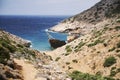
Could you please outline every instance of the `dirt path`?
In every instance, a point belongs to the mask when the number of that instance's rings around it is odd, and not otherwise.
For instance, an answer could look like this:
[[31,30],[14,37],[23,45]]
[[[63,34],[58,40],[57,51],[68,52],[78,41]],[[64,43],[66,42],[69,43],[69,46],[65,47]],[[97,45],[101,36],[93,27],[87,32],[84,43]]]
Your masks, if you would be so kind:
[[37,78],[36,77],[36,76],[38,72],[34,67],[32,64],[28,63],[23,60],[14,59],[14,60],[17,64],[22,66],[23,70],[22,73],[23,71],[24,80],[47,80],[44,78],[39,78],[41,77]]

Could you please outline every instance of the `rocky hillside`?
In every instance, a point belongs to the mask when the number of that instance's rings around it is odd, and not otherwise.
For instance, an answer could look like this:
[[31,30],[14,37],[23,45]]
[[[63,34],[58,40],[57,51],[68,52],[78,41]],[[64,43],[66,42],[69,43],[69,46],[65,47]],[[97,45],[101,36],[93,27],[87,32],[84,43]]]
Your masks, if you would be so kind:
[[64,31],[71,29],[69,30],[74,29],[72,30],[79,28],[80,30],[78,31],[82,34],[89,32],[94,28],[96,24],[101,22],[107,19],[113,18],[113,17],[115,18],[118,13],[119,15],[120,11],[120,7],[119,9],[120,5],[120,0],[102,0],[96,4],[92,7],[90,9],[86,10],[83,12],[74,16],[64,20],[62,22],[55,26],[51,28],[51,30],[59,32],[66,32]]
[[[9,33],[2,30],[0,30],[0,80],[25,80],[25,79],[23,74],[32,72],[32,70],[36,70],[32,73],[37,72],[32,78],[35,78],[31,80],[42,80],[37,77],[41,77],[44,78],[43,80],[120,80],[120,0],[102,0],[94,6],[87,10],[79,14],[65,20],[51,29],[51,30],[61,32],[75,33],[76,32],[83,35],[71,42],[62,47],[56,49],[50,52],[42,53],[36,50],[31,49],[30,47],[30,43],[27,41]],[[33,69],[29,69],[25,66],[29,66]],[[29,70],[31,71],[26,72],[22,70]],[[29,64],[25,64],[25,60],[27,63],[31,63],[31,65]],[[30,78],[28,74],[26,78]],[[49,54],[51,56],[49,56],[45,54]],[[31,79],[26,79],[26,80],[30,80]],[[30,66],[33,65],[35,66]]]
[[54,60],[55,61],[62,67],[64,71],[68,72],[69,76],[74,80],[120,80],[120,7],[120,0],[102,0],[94,6],[87,10],[79,14],[65,20],[51,29],[52,30],[62,32],[76,32],[79,28],[79,33],[82,34],[78,39],[76,39],[73,41],[62,47],[58,48],[50,53],[47,54],[51,55]]
[[[48,56],[44,53],[40,53],[39,51],[31,49],[29,46],[30,46],[30,42],[19,37],[9,33],[2,30],[0,30],[0,80],[30,80],[31,77],[31,80],[43,80],[52,79],[54,78],[56,80],[64,79],[66,78],[66,74],[64,71],[63,73],[60,67],[54,62],[50,56]],[[26,74],[30,74],[31,76],[30,78],[29,75]],[[26,67],[29,66],[28,68]],[[33,72],[31,71],[34,70]],[[35,75],[32,75],[33,74]]]
[[77,22],[83,21],[83,22],[95,24],[107,18],[114,17],[116,17],[114,16],[118,13],[120,13],[120,7],[119,9],[120,5],[120,1],[118,0],[101,0],[100,2],[96,4],[92,7],[90,9],[86,10],[83,12],[74,16],[63,21],[61,22],[64,23],[68,21],[72,23],[74,23],[74,21],[79,21]]
[[119,18],[113,21],[114,20],[110,20],[109,25],[108,23],[104,26],[99,26],[102,28],[95,28],[95,29],[91,31],[91,33],[85,35],[71,42],[66,45],[51,52],[51,54],[50,54],[53,58],[63,69],[64,70],[68,72],[71,72],[75,70],[80,71],[84,73],[94,74],[92,75],[100,74],[102,76],[112,77],[115,78],[120,79],[120,71],[119,73],[120,65],[120,56],[119,58],[120,52],[120,20],[120,16]]

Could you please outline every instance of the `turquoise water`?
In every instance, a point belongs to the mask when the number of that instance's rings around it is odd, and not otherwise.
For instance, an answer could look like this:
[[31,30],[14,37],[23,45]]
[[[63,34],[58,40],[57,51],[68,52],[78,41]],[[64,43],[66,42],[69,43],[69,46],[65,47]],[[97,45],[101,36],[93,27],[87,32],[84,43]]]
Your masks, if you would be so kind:
[[[64,19],[68,17],[64,16],[42,16],[44,17],[38,16],[0,16],[0,28],[11,33],[21,37],[25,39],[30,40],[32,43],[32,47],[35,49],[42,51],[46,51],[51,50],[51,48],[48,41],[48,37],[45,31],[47,29],[57,24]],[[57,33],[50,33],[53,37],[61,40],[66,40],[66,36],[65,34]]]

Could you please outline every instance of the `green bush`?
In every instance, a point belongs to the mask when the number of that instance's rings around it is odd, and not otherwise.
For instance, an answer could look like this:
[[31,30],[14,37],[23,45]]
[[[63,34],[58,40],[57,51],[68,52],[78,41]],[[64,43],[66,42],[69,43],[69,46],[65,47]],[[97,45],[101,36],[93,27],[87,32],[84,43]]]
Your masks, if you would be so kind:
[[114,51],[115,49],[115,47],[114,47],[110,49],[109,48],[108,52]]
[[116,75],[116,74],[120,72],[120,68],[112,67],[111,69],[110,76],[112,77]]
[[58,57],[54,60],[57,61],[62,58]]
[[96,38],[102,35],[102,31],[96,31],[98,32],[94,32],[95,38]]
[[69,65],[70,63],[71,62],[66,62],[66,65]]
[[35,58],[36,56],[33,50],[30,50],[26,48],[24,49],[25,53],[25,54],[29,54],[29,56],[31,56]]
[[86,44],[84,42],[80,42],[77,46],[76,45],[74,51],[77,52],[81,50],[80,48]]
[[72,50],[70,46],[71,45],[67,45],[65,49],[66,49],[67,52],[72,52]]
[[101,40],[97,39],[94,43],[88,44],[88,47],[91,47],[96,45],[100,43],[103,43],[104,41],[105,40]]
[[116,31],[120,30],[120,26],[117,26],[115,27]]
[[115,70],[114,72],[113,69],[110,73],[111,78],[112,77],[116,75],[117,74]]
[[67,56],[71,53],[66,52],[68,53],[65,53],[65,56]]
[[116,67],[112,67],[111,70],[111,71],[116,69]]
[[49,59],[53,61],[52,56],[49,56]]
[[104,77],[104,79],[102,80],[116,80],[114,78],[108,77]]
[[117,71],[118,74],[120,72],[120,68],[118,68]]
[[80,48],[86,44],[84,42],[80,42],[75,48]]
[[78,63],[79,62],[75,59],[71,61],[74,63]]
[[5,38],[0,38],[0,43],[7,42],[5,43],[10,44],[10,41],[7,37],[3,36]]
[[73,69],[73,68],[74,67],[68,66],[68,70]]
[[107,43],[102,44],[105,46],[103,47],[107,47]]
[[24,46],[20,44],[17,44],[18,47],[23,48]]
[[10,43],[10,42],[6,40],[1,38],[0,41],[1,39],[0,43],[2,46],[6,48],[12,53],[16,51],[16,47]]
[[13,45],[8,45],[7,47],[11,53],[13,53],[17,50],[15,46]]
[[112,56],[108,57],[105,61],[103,65],[105,67],[109,67],[114,64],[116,63],[116,59]]
[[0,63],[6,63],[6,61],[10,59],[9,51],[5,48],[1,46],[0,47]]
[[73,79],[71,80],[115,80],[115,79],[108,77],[103,77],[99,75],[91,75],[87,73],[83,73],[79,71],[74,71],[68,75]]

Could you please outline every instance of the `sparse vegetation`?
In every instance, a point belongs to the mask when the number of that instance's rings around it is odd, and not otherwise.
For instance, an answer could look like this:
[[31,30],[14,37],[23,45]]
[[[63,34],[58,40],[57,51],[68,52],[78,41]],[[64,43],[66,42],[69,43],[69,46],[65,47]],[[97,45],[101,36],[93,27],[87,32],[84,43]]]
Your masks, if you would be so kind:
[[100,75],[101,77],[102,73],[99,71],[95,73],[97,74],[95,75]]
[[14,53],[16,51],[16,47],[10,43],[11,42],[7,39],[8,40],[1,38],[0,39],[0,44],[7,49],[12,53]]
[[67,50],[65,51],[69,53],[70,52],[72,52],[72,50],[70,45],[67,45],[65,49]]
[[8,50],[0,45],[0,63],[6,63],[6,61],[10,59],[10,55]]
[[115,27],[116,31],[120,30],[120,26],[117,26]]
[[116,72],[115,71],[111,71],[110,74],[111,78],[112,77],[116,75]]
[[15,46],[13,45],[7,45],[6,47],[8,48],[11,53],[13,53],[17,50]]
[[66,51],[65,56],[69,55],[72,51],[72,49],[70,45],[67,45],[65,49]]
[[70,63],[71,62],[66,62],[66,65],[69,65]]
[[68,66],[68,70],[73,69],[71,66]]
[[115,47],[114,47],[110,49],[109,48],[108,52],[114,51],[115,49]]
[[71,80],[116,80],[110,77],[103,77],[99,75],[91,75],[87,73],[83,73],[79,71],[74,71],[68,75],[73,79]]
[[24,46],[20,44],[17,44],[18,47],[23,48]]
[[93,33],[95,37],[96,38],[102,35],[102,31],[100,30],[98,31],[96,31]]
[[67,56],[71,53],[65,53],[65,56]]
[[[57,79],[61,78],[61,80],[66,80],[62,78],[66,78],[72,80],[115,80],[114,78],[120,77],[117,75],[120,71],[119,61],[120,57],[120,40],[120,32],[119,34],[120,29],[120,14],[112,14],[115,13],[120,13],[120,0],[100,0],[103,2],[99,2],[89,9],[88,9],[80,14],[78,14],[75,16],[65,20],[60,23],[60,26],[63,26],[63,29],[58,29],[59,26],[51,29],[50,30],[56,31],[56,30],[61,32],[63,31],[72,35],[76,34],[76,33],[80,34],[80,37],[72,42],[65,45],[61,48],[56,49],[55,51],[51,51],[50,53],[56,53],[51,56],[47,56],[48,53],[49,55],[49,51],[47,54],[40,54],[39,56],[39,52],[37,52],[31,49],[24,46],[24,41],[23,43],[21,42],[25,40],[16,41],[11,41],[5,37],[6,38],[2,38],[2,36],[0,36],[0,63],[5,62],[11,59],[9,54],[14,57],[14,55],[17,56],[28,59],[32,59],[33,60],[33,64],[38,70],[38,74],[42,74],[44,78],[49,80],[50,79],[59,80]],[[55,63],[49,62],[50,58],[52,60],[52,56],[55,61],[57,61]],[[84,72],[89,72],[87,73],[83,73],[79,71],[73,71],[74,70],[80,70]],[[67,73],[71,72],[72,70],[73,72],[68,75],[71,77],[70,79],[66,73]],[[14,40],[14,38],[15,37],[10,36],[12,39],[10,40]],[[7,74],[5,75],[11,76],[11,74]],[[103,76],[107,75],[110,77],[105,77]],[[93,32],[89,32],[92,30],[93,28]],[[46,60],[46,58],[49,58],[49,60]],[[19,73],[19,71],[15,70],[15,71]],[[49,65],[49,63],[53,63],[52,64]],[[36,57],[35,59],[32,57]],[[14,77],[18,77],[20,76],[16,76]],[[118,15],[119,17],[117,20]],[[12,70],[11,68],[9,71]],[[0,75],[2,72],[1,70]],[[118,80],[120,80],[120,79],[115,79]],[[102,62],[102,67],[101,65]]]
[[120,68],[119,68],[115,71],[117,71],[118,74],[120,72]]
[[106,59],[103,65],[105,67],[109,67],[116,63],[116,61],[115,57],[111,56],[107,58]]
[[111,69],[110,76],[113,77],[118,73],[120,72],[120,68],[112,67]]
[[53,60],[51,55],[50,57],[49,55],[49,59],[52,60]]
[[57,57],[55,60],[55,61],[59,61],[60,58],[61,60],[61,57]]
[[100,51],[97,51],[97,53],[100,53]]
[[107,47],[107,43],[102,44],[105,46],[103,47]]
[[75,59],[71,61],[74,63],[78,63],[78,60]]
[[86,44],[84,42],[80,42],[75,48],[80,48]]
[[74,51],[77,52],[79,51],[81,47],[85,45],[86,44],[82,41],[76,46]]
[[103,40],[97,39],[94,43],[88,44],[88,47],[91,47],[96,45],[100,43],[103,43],[105,41]]

